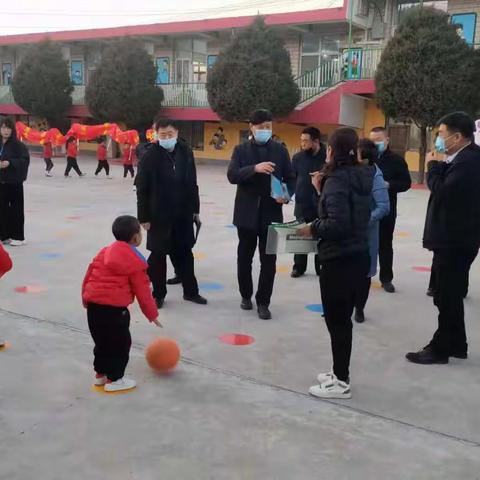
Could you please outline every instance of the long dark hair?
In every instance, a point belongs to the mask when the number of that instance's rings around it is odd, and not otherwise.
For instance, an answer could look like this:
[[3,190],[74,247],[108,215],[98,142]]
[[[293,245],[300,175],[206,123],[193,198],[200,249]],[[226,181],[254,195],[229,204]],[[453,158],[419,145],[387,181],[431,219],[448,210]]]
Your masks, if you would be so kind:
[[358,156],[357,156],[359,137],[353,128],[343,127],[337,129],[330,138],[328,143],[332,151],[332,154],[330,160],[325,167],[325,173],[328,174],[343,166],[351,166],[358,165]]
[[18,142],[15,123],[10,117],[2,117],[0,121],[0,129],[3,125],[4,126],[12,130],[12,133],[9,139],[10,140],[16,143]]
[[368,165],[374,165],[378,157],[378,151],[375,143],[368,139],[365,138],[360,140],[358,146],[360,154],[360,158],[363,160],[368,160]]

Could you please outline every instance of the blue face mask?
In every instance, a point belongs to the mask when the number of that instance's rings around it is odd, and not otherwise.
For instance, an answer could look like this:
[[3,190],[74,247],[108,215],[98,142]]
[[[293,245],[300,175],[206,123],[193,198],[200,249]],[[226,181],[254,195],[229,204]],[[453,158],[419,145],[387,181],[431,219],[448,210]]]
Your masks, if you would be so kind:
[[375,144],[377,148],[378,154],[380,155],[385,152],[386,148],[385,142],[381,141],[383,142],[376,142]]
[[175,137],[176,138],[163,139],[159,139],[158,142],[160,146],[169,151],[172,151],[175,147],[177,143],[177,138]]
[[254,135],[255,141],[261,144],[265,144],[266,143],[271,139],[272,135],[272,130],[256,130],[255,132],[254,130]]
[[437,136],[436,140],[435,141],[435,150],[440,153],[444,153],[446,152],[445,141],[443,137]]

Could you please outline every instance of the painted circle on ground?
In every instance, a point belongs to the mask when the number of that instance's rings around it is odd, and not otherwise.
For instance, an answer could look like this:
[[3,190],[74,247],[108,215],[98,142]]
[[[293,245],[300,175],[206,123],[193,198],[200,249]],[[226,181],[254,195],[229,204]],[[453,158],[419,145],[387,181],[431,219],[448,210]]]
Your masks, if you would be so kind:
[[423,272],[428,273],[426,272],[431,272],[431,267],[425,266],[416,266],[412,267],[412,269],[417,272]]
[[63,256],[59,253],[43,253],[39,255],[41,260],[51,260],[56,259],[61,257]]
[[306,309],[312,312],[319,313],[323,315],[324,311],[323,306],[322,304],[310,304],[305,306]]
[[209,291],[219,291],[224,289],[223,285],[218,283],[212,282],[204,282],[199,284],[199,288],[202,290]]
[[229,334],[220,335],[219,340],[224,343],[236,346],[242,346],[249,345],[255,342],[255,339],[251,336],[244,334],[233,333]]
[[235,225],[231,224],[227,225],[225,225],[225,227],[231,229],[235,229],[236,227]]
[[105,395],[111,396],[128,394],[129,393],[136,391],[137,387],[135,387],[131,389],[122,391],[110,392],[105,391],[103,386],[97,386],[93,384],[91,386],[91,391]]
[[45,287],[37,285],[29,285],[25,286],[20,286],[15,288],[15,292],[20,293],[41,293],[46,291],[47,290]]
[[202,252],[194,252],[193,255],[195,260],[202,260],[206,259],[206,254],[205,254]]
[[410,237],[410,232],[400,231],[395,233],[395,237],[400,238],[406,238]]
[[82,218],[81,216],[77,215],[70,215],[72,216],[67,216],[66,219],[69,220],[78,220]]
[[288,266],[282,265],[278,265],[276,268],[276,272],[279,273],[289,273],[290,271],[290,267]]
[[61,230],[56,233],[56,236],[62,238],[69,238],[73,236],[73,232],[66,230]]
[[372,281],[371,286],[372,288],[377,289],[382,289],[382,286],[380,282],[378,281]]

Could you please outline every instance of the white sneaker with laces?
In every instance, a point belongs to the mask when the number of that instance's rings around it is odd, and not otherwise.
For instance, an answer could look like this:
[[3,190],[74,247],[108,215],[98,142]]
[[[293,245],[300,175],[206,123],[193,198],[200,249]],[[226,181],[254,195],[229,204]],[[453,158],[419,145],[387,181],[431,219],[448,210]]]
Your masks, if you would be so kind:
[[107,377],[104,375],[101,376],[95,375],[94,380],[94,385],[97,386],[104,386],[107,382]]
[[110,175],[107,175],[106,178],[108,179],[112,179],[114,178]]
[[317,380],[320,385],[326,382],[329,382],[336,378],[333,372],[328,372],[326,373],[322,373],[318,374],[317,379]]
[[114,382],[108,383],[105,384],[104,389],[107,392],[112,392],[123,391],[132,389],[136,387],[136,383],[134,380],[124,377]]
[[13,246],[22,246],[26,244],[26,241],[24,240],[11,240],[10,245]]
[[331,381],[310,387],[309,392],[311,395],[319,398],[342,399],[350,399],[352,395],[351,394],[350,384],[337,379],[334,375],[334,377]]
[[46,177],[51,177],[54,175],[49,171],[48,170],[45,174]]

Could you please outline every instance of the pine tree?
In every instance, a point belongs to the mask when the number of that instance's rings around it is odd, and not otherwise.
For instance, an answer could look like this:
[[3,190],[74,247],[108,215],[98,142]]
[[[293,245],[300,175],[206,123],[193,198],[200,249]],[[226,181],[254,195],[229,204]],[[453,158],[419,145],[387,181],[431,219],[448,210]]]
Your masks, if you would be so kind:
[[423,184],[427,143],[427,129],[434,126],[441,117],[450,112],[462,110],[474,115],[480,106],[480,90],[477,86],[480,70],[480,55],[457,35],[455,26],[450,24],[448,15],[440,11],[430,8],[415,7],[409,10],[405,15],[394,36],[386,46],[376,73],[376,101],[387,117],[406,122],[412,122],[419,127],[421,134],[419,181]]
[[239,33],[237,37],[220,53],[216,63],[209,74],[207,85],[209,103],[214,111],[223,119],[227,121],[243,121],[247,120],[251,111],[257,108],[265,108],[271,110],[275,117],[282,117],[287,115],[293,110],[300,100],[299,88],[293,79],[289,55],[283,44],[283,40],[271,29],[267,28],[263,19],[259,16],[251,26]]

